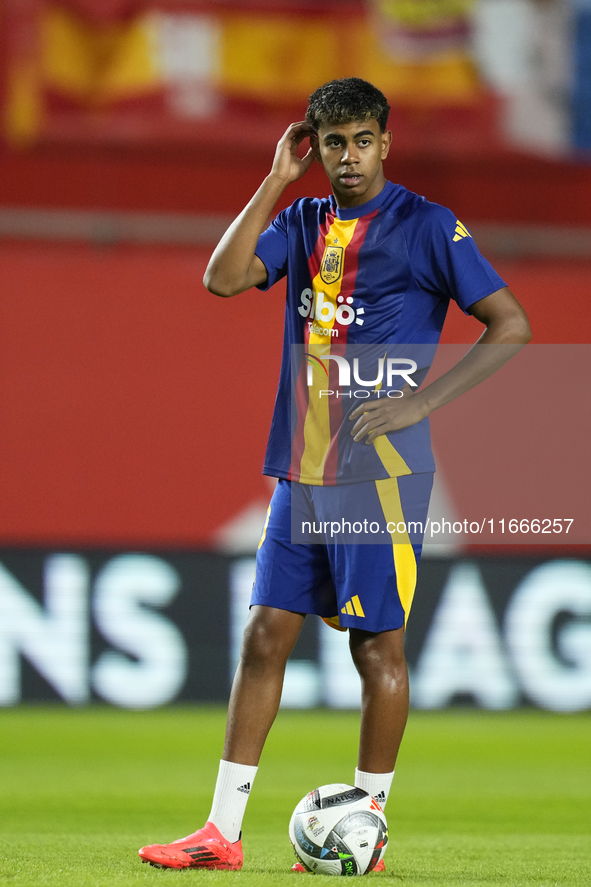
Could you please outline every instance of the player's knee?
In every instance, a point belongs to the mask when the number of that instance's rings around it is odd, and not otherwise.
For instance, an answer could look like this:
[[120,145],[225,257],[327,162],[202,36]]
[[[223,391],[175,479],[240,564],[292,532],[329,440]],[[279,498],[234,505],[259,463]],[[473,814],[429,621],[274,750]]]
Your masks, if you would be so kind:
[[290,650],[282,637],[272,630],[272,626],[262,619],[252,618],[247,625],[244,633],[241,651],[241,660],[243,667],[259,669],[284,665],[289,655]]
[[406,675],[406,663],[402,644],[385,633],[366,637],[361,640],[351,637],[351,654],[355,665],[362,679],[367,680],[392,680],[397,681]]

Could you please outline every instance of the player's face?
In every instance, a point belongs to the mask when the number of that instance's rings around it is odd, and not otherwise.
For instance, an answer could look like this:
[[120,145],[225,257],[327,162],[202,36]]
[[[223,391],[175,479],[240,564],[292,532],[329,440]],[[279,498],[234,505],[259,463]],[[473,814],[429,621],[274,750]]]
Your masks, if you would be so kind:
[[383,171],[383,161],[387,156],[391,142],[391,131],[381,133],[377,120],[372,119],[341,124],[320,125],[317,137],[311,137],[311,142],[316,158],[322,163],[330,181],[338,205],[343,208],[358,206],[372,199],[380,193],[386,181]]

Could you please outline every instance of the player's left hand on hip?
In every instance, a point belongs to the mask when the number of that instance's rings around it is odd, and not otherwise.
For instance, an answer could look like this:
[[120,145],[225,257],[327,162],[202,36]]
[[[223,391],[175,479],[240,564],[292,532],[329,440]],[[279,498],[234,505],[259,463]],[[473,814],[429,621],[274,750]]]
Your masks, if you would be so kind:
[[355,441],[360,441],[366,436],[365,444],[371,444],[378,437],[387,433],[397,431],[415,424],[425,418],[428,414],[421,397],[408,393],[403,398],[383,400],[372,400],[359,405],[349,414],[349,419],[354,422],[351,434]]

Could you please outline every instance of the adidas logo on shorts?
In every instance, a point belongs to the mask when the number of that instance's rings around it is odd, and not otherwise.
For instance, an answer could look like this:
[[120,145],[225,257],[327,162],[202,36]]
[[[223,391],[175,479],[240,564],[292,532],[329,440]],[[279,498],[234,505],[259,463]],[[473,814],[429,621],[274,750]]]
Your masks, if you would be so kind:
[[246,794],[250,794],[251,786],[250,782],[248,782],[242,786],[238,787],[238,789],[237,790]]

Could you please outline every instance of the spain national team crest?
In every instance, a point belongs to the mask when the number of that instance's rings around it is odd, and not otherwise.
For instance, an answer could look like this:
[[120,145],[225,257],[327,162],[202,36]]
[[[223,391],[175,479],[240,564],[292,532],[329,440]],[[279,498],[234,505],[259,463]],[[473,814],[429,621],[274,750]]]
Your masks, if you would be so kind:
[[320,276],[323,282],[327,284],[331,284],[338,280],[342,275],[343,261],[343,246],[326,246],[320,268]]

